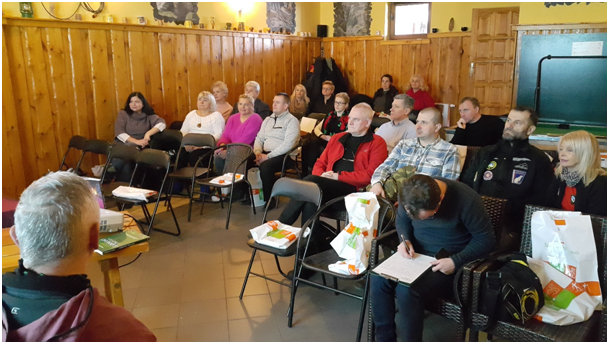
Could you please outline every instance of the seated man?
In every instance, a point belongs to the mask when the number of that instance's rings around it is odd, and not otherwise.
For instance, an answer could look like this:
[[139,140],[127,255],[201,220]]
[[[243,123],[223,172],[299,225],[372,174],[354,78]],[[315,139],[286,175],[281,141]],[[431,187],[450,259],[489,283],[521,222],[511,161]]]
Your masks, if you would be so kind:
[[298,144],[300,136],[299,120],[288,112],[290,97],[285,93],[279,93],[274,97],[273,104],[273,114],[264,120],[254,142],[254,153],[256,157],[255,162],[260,168],[260,176],[263,186],[263,194],[265,202],[269,200],[273,185],[275,181],[274,173],[280,171],[282,166],[284,155]]
[[459,107],[459,111],[461,118],[458,120],[454,135],[451,141],[453,144],[469,146],[484,146],[497,143],[501,138],[504,126],[504,122],[496,116],[484,115],[480,114],[480,105],[478,99],[471,97],[466,97],[461,100]]
[[442,120],[440,112],[435,108],[424,108],[419,114],[417,119],[416,130],[417,138],[413,138],[401,140],[389,155],[389,156],[375,171],[371,179],[371,192],[384,197],[383,183],[392,173],[405,166],[414,166],[417,172],[435,177],[441,177],[455,180],[459,177],[460,169],[458,152],[455,146],[441,139],[439,134],[442,129]]
[[322,88],[321,95],[312,95],[312,99],[310,103],[308,108],[307,113],[320,113],[327,114],[334,110],[334,103],[335,97],[334,93],[335,89],[335,86],[331,80],[327,80],[322,83]]
[[371,278],[371,298],[374,324],[376,329],[376,341],[396,341],[395,302],[396,296],[400,322],[398,325],[404,336],[403,341],[422,341],[425,302],[434,298],[451,296],[453,273],[467,262],[480,258],[491,252],[495,244],[491,222],[486,213],[480,198],[472,189],[459,182],[441,178],[435,179],[425,175],[417,174],[406,180],[399,192],[399,202],[396,226],[400,242],[397,250],[403,257],[410,258],[417,254],[434,256],[443,248],[450,256],[432,261],[432,272],[426,272],[409,287],[373,274]]
[[[349,194],[365,187],[368,183],[373,172],[384,160],[387,156],[386,146],[383,139],[369,131],[370,126],[374,112],[368,104],[361,103],[354,106],[349,116],[347,132],[337,134],[332,137],[322,154],[315,164],[312,174],[303,179],[317,183],[322,190],[322,204],[337,197]],[[316,211],[315,206],[311,203],[291,200],[278,219],[283,223],[293,224],[302,210],[302,223],[306,222]]]
[[67,172],[55,172],[43,177],[32,183],[22,194],[15,213],[15,224],[10,231],[11,238],[20,248],[21,259],[15,272],[4,274],[2,279],[3,325],[3,341],[156,341],[155,336],[139,321],[123,308],[112,305],[93,288],[84,272],[93,250],[97,248],[100,222],[98,203],[87,182],[74,174]]
[[416,125],[409,120],[409,115],[413,108],[414,104],[414,99],[407,95],[403,94],[399,94],[394,97],[391,108],[390,117],[391,121],[383,124],[377,129],[376,134],[382,137],[387,144],[387,149],[390,154],[399,141],[410,138],[416,138]]
[[508,199],[504,225],[510,236],[501,240],[502,248],[518,249],[520,242],[520,236],[524,214],[524,208],[526,204],[544,205],[546,194],[553,179],[553,169],[549,157],[544,153],[529,143],[528,138],[534,131],[539,117],[533,110],[521,107],[510,110],[501,139],[497,144],[481,148],[468,168],[463,174],[462,181],[482,195]]
[[[245,84],[244,93],[250,96],[255,100],[254,105],[254,113],[257,113],[263,120],[271,114],[270,106],[258,98],[260,91],[260,86],[258,82],[251,80]],[[238,102],[233,105],[232,115],[238,112]]]

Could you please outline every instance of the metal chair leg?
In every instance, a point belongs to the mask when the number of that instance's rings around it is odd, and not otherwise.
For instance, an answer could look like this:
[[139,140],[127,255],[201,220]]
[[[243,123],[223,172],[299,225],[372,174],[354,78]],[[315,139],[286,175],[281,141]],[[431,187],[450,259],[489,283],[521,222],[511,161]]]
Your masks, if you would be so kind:
[[243,284],[239,297],[240,301],[242,299],[246,285],[247,284],[253,262],[254,261],[257,250],[258,249],[254,248],[252,254],[244,280]]

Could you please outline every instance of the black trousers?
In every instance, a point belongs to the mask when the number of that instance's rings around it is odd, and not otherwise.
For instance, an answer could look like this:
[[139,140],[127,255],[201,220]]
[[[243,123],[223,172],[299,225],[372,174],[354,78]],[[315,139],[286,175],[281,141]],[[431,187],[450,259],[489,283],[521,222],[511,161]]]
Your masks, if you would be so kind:
[[314,164],[321,155],[326,147],[328,142],[324,140],[313,135],[309,134],[305,140],[303,140],[302,151],[302,156],[303,176],[311,175]]
[[282,167],[283,159],[285,154],[271,158],[270,158],[265,161],[259,166],[260,172],[260,177],[262,182],[263,190],[263,194],[265,202],[269,200],[272,188],[277,178],[275,176],[275,172],[280,172]]

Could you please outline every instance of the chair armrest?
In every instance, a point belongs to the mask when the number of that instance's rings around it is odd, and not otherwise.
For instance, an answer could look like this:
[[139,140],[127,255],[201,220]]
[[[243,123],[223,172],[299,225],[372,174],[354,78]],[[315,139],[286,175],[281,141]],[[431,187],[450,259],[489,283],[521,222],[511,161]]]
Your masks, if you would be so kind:
[[300,143],[294,147],[287,152],[285,154],[282,163],[281,172],[281,176],[279,177],[285,177],[286,166],[291,154],[302,146],[301,145]]

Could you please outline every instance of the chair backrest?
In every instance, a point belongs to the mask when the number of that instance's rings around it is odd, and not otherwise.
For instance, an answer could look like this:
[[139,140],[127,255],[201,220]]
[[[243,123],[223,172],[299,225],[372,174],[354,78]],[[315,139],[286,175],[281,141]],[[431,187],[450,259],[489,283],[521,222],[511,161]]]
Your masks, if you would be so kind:
[[[137,154],[135,167],[132,174],[130,182],[130,186],[135,186],[156,189],[156,185],[160,184],[159,193],[160,194],[164,187],[165,183],[171,164],[170,156],[166,151],[148,148],[141,151]],[[159,184],[159,180],[147,180],[147,175],[161,177],[157,172],[151,173],[150,169],[154,170],[161,171],[162,176]],[[135,177],[142,167],[148,167],[143,174],[141,172],[141,178],[139,183],[135,183]]]
[[372,122],[369,129],[373,131],[378,128],[383,124],[389,122],[390,120],[389,118],[374,116],[372,120]]
[[109,150],[108,157],[101,177],[102,183],[104,182],[106,173],[110,163],[111,163],[112,159],[119,159],[125,162],[130,163],[135,161],[140,150],[134,145],[129,145],[121,143],[115,143],[109,146]]
[[180,130],[183,124],[183,121],[173,121],[169,126],[169,127],[167,128],[172,129]]
[[487,196],[481,196],[482,201],[485,209],[491,221],[492,226],[494,231],[496,240],[500,240],[503,227],[503,223],[505,212],[507,205],[507,199],[498,198]]
[[214,149],[216,144],[215,138],[210,134],[189,133],[183,136],[181,140],[181,144],[175,160],[175,164],[174,170],[178,169],[178,165],[180,160],[180,156],[184,150],[184,146],[193,146],[205,148],[209,148]]
[[[606,288],[607,278],[606,274],[607,252],[607,218],[602,216],[590,215],[597,253],[598,271],[603,299],[606,300]],[[521,240],[520,252],[524,253],[528,256],[532,256],[531,224],[532,214],[537,211],[550,210],[562,210],[532,205],[526,205],[525,210],[522,235]]]
[[152,136],[150,142],[150,148],[155,149],[167,151],[173,150],[177,152],[180,147],[182,139],[182,134],[180,130],[172,129],[167,129],[163,131]]
[[169,168],[170,162],[170,158],[167,152],[161,150],[153,149],[145,149],[140,151],[136,158],[136,164],[144,164],[154,168],[163,169]]
[[247,166],[247,159],[251,156],[253,151],[251,146],[244,144],[230,144],[225,147],[227,151],[223,173],[229,173],[227,172],[235,173],[246,174]]
[[[83,151],[75,169],[77,171],[79,170],[82,163],[86,154],[86,153],[90,153],[104,155],[107,157],[109,152],[110,146],[108,142],[100,140],[94,139],[90,139],[92,140],[87,140],[84,144],[82,149]],[[107,158],[106,161],[107,163]]]
[[324,120],[326,118],[327,114],[319,113],[310,113],[307,117],[315,119],[318,122]]
[[[271,193],[270,198],[282,196],[290,198],[292,200],[307,202],[315,204],[318,210],[322,201],[322,191],[318,184],[308,181],[285,177],[282,178],[278,179],[273,186]],[[269,205],[272,202],[268,202],[263,218],[263,223],[266,222],[266,217]]]
[[84,146],[87,141],[88,140],[84,137],[79,135],[76,135],[72,136],[69,142],[68,147],[65,153],[58,169],[59,171],[65,165],[65,161],[67,157],[67,156],[72,148],[79,150],[83,150]]
[[397,213],[396,207],[391,202],[386,199],[382,197],[377,197],[380,207],[379,211],[378,224],[378,235],[379,235],[395,227],[395,220]]

